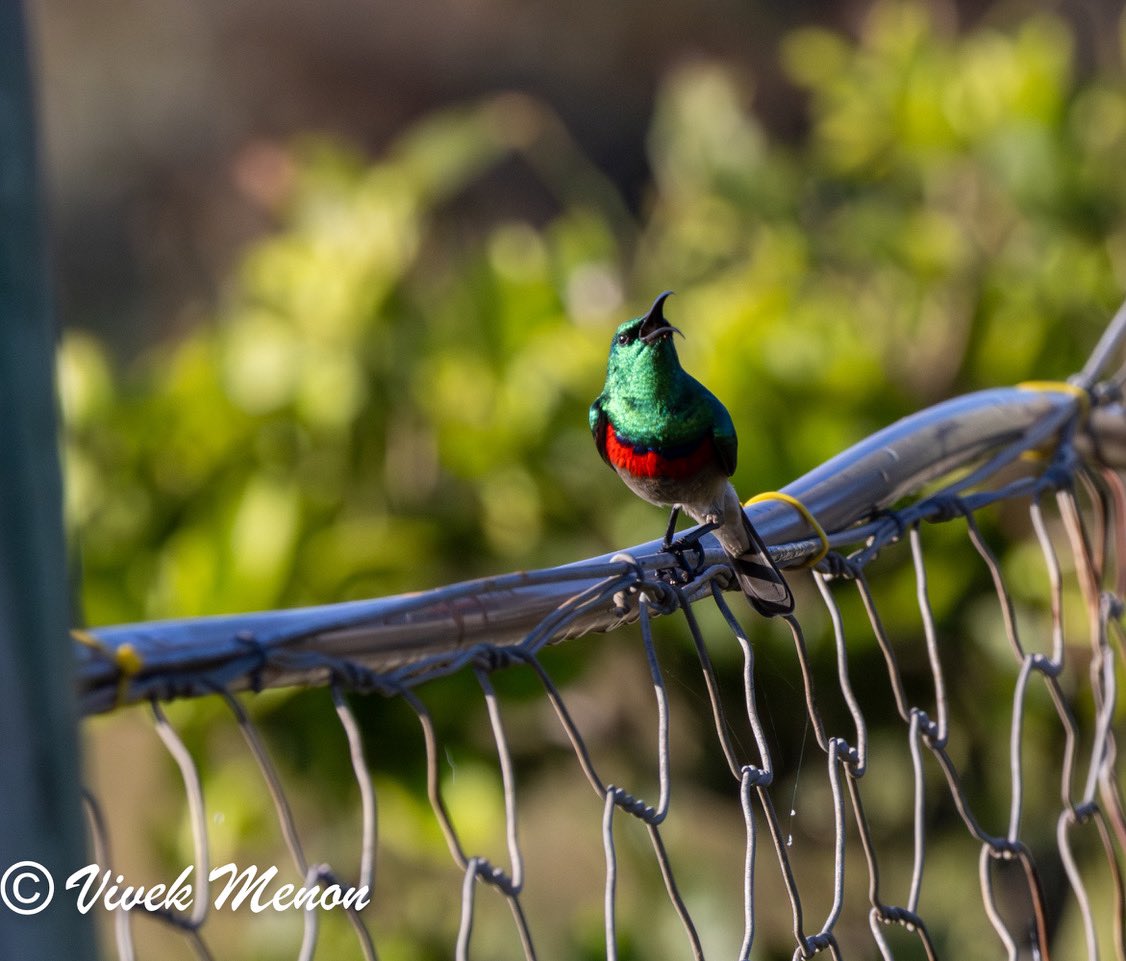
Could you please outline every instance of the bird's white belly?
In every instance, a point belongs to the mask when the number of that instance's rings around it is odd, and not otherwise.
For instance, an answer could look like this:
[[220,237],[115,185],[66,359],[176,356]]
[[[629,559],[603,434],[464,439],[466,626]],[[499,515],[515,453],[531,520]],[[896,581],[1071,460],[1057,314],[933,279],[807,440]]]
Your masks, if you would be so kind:
[[703,507],[713,504],[722,509],[724,494],[728,481],[725,475],[714,469],[704,470],[689,478],[643,477],[619,469],[618,473],[627,486],[639,496],[655,505],[669,507],[680,504],[687,510],[690,504]]
[[717,469],[707,469],[690,478],[657,478],[637,476],[623,470],[617,470],[622,479],[633,492],[652,504],[666,507],[679,506],[698,523],[707,523],[714,520],[723,525],[715,533],[725,550],[737,556],[750,547],[741,516],[742,506],[736,493],[727,476]]

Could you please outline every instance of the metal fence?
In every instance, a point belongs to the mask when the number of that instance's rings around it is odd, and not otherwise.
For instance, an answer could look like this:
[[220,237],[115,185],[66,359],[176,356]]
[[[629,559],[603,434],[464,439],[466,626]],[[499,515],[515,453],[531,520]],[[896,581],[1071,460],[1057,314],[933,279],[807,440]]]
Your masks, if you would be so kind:
[[[253,691],[279,686],[328,687],[349,749],[360,811],[358,883],[381,895],[376,869],[381,831],[366,746],[376,734],[357,722],[354,697],[373,694],[401,699],[421,724],[429,803],[462,880],[460,921],[452,952],[471,957],[479,900],[488,888],[512,910],[514,942],[526,957],[561,955],[557,945],[542,943],[525,909],[527,878],[518,779],[494,674],[514,670],[535,679],[573,756],[574,776],[585,779],[602,809],[603,872],[590,880],[590,899],[602,902],[606,958],[619,957],[621,885],[616,841],[624,818],[640,821],[651,843],[653,864],[684,934],[666,955],[704,957],[708,934],[678,884],[684,867],[670,852],[665,829],[677,774],[670,742],[671,703],[653,626],[658,616],[683,619],[702,678],[713,743],[729,773],[728,800],[742,815],[741,958],[768,956],[755,939],[765,916],[789,915],[793,956],[950,957],[944,932],[960,918],[935,916],[927,869],[936,807],[957,818],[978,850],[977,877],[965,885],[995,933],[980,957],[1050,958],[1062,912],[1077,918],[1086,957],[1126,956],[1121,858],[1126,849],[1126,827],[1116,755],[1116,684],[1123,651],[1121,619],[1126,573],[1126,489],[1117,471],[1126,465],[1126,416],[1121,403],[1121,377],[1106,370],[1120,349],[1126,318],[1122,311],[1085,369],[1069,384],[1039,383],[977,393],[938,405],[888,427],[785,487],[827,531],[827,545],[795,507],[779,499],[754,503],[747,512],[792,580],[813,580],[788,626],[805,720],[822,758],[805,769],[821,768],[832,821],[822,876],[799,878],[794,869],[786,814],[752,642],[724,595],[735,586],[721,551],[712,543],[689,573],[654,542],[581,563],[475,581],[417,594],[309,609],[127,626],[78,633],[80,700],[87,715],[148,701],[155,728],[182,775],[193,841],[195,878],[207,878],[213,865],[199,766],[160,705],[175,698],[218,696],[244,736],[250,761],[261,773],[298,878],[308,885],[345,884],[336,871],[307,857],[281,778],[245,706]],[[996,627],[1011,655],[1009,728],[988,733],[1007,745],[1009,814],[975,808],[975,778],[952,718],[951,687],[974,681],[944,649],[929,598],[927,523],[963,530],[958,563],[983,565],[992,583]],[[544,658],[549,644],[636,621],[656,705],[655,791],[648,796],[612,782]],[[457,830],[443,791],[443,747],[427,704],[428,686],[453,673],[474,676],[486,708],[495,774],[503,793],[503,852],[474,850]],[[871,821],[871,749],[866,711],[850,672],[850,647],[861,634],[878,645],[910,768],[881,773],[910,784],[911,864],[888,864]],[[997,507],[1027,515],[1039,551],[1050,613],[1046,635],[1027,637],[1006,578],[976,516]],[[899,665],[905,648],[886,632],[869,576],[878,554],[910,552],[929,683],[925,691],[909,690]],[[1050,700],[1062,749],[1049,785],[1029,772],[1028,703],[1043,694]],[[189,912],[162,909],[155,914],[184,935],[200,958],[227,956],[207,935],[213,908],[198,898]],[[817,676],[803,627],[812,615],[829,622],[835,648],[835,676]],[[742,654],[741,693],[726,698],[713,661],[716,649],[735,642]],[[97,861],[113,864],[101,808],[113,798],[87,796]],[[868,918],[867,941],[841,937],[845,907],[862,890]],[[380,935],[364,911],[347,908],[362,956],[374,958]],[[120,957],[134,957],[131,912],[117,911],[113,928]],[[309,910],[296,957],[311,958],[317,946],[319,915]],[[834,727],[822,717],[825,697],[845,707]],[[843,597],[855,591],[863,617],[845,618]],[[1085,614],[1079,634],[1064,599],[1075,598]],[[763,872],[774,874],[771,901],[763,893]],[[1027,810],[1034,795],[1038,819],[1030,825]],[[824,553],[806,576],[795,570]],[[1060,869],[1045,879],[1045,857]],[[1043,797],[1054,796],[1047,825]],[[892,942],[893,927],[911,936]]]

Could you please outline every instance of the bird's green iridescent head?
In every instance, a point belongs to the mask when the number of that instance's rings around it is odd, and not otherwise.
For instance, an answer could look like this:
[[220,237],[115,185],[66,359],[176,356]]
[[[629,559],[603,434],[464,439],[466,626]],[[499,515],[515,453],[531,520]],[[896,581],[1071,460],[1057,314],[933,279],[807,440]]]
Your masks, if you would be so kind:
[[672,338],[674,334],[681,334],[680,330],[668,323],[663,314],[663,304],[672,292],[666,291],[659,295],[648,312],[644,315],[625,322],[618,327],[611,342],[607,371],[607,387],[624,387],[628,384],[639,387],[642,382],[654,383],[681,369]]
[[591,431],[596,431],[605,417],[619,435],[644,445],[651,444],[666,445],[700,438],[704,432],[713,430],[717,407],[727,417],[726,412],[712,394],[682,368],[672,338],[680,331],[667,322],[663,313],[664,303],[671,291],[660,294],[646,315],[625,322],[616,330],[611,345],[604,389],[591,407]]

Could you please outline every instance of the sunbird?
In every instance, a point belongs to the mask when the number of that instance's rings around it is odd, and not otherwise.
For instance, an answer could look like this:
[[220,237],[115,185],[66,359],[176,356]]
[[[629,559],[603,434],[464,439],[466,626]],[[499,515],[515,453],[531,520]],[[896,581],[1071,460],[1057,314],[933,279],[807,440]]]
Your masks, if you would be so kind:
[[[664,319],[664,305],[671,291],[660,294],[646,314],[619,325],[611,341],[605,386],[590,408],[589,423],[599,454],[633,492],[654,505],[672,508],[663,543],[665,549],[680,554],[712,530],[730,560],[739,584],[753,607],[767,617],[790,613],[795,605],[791,591],[744,512],[730,478],[737,464],[737,434],[725,405],[681,366],[672,336],[683,333]],[[703,526],[674,540],[676,525],[681,509]]]

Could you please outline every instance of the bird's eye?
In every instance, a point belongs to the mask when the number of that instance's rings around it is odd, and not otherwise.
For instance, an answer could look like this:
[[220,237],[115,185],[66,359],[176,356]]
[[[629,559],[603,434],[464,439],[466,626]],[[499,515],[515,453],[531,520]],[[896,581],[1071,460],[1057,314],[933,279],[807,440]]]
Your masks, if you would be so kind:
[[624,346],[630,342],[630,336],[626,333],[620,333],[616,339],[618,344]]

